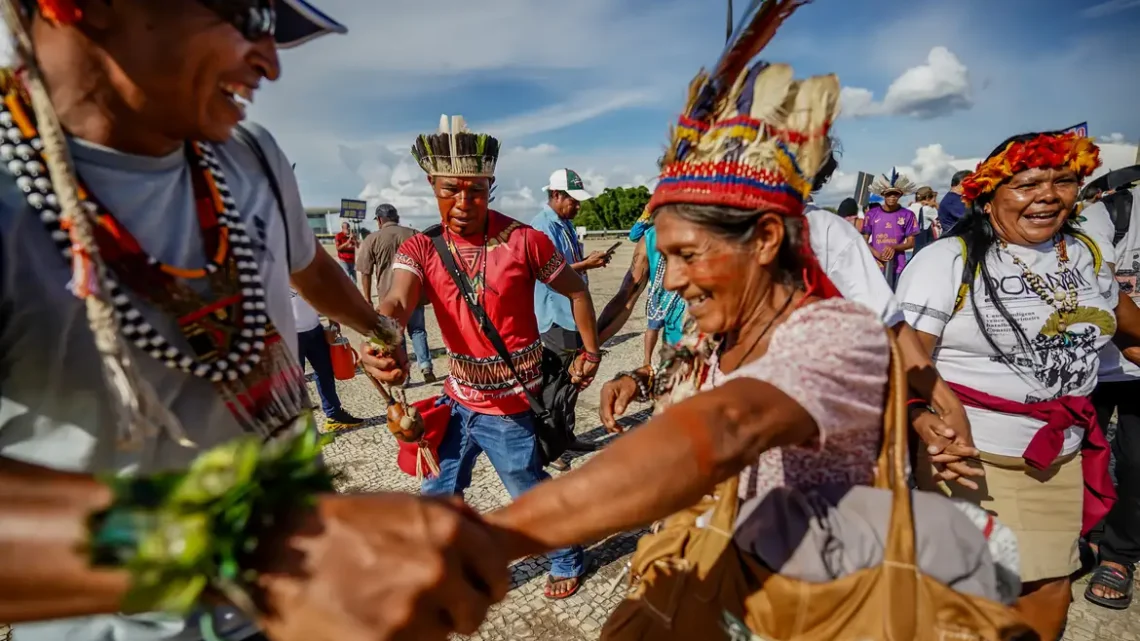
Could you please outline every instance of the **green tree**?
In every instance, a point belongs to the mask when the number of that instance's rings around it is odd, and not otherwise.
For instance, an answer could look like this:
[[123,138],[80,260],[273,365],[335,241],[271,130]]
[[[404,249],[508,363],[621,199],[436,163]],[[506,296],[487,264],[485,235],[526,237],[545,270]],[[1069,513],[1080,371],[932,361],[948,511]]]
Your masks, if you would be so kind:
[[575,224],[591,230],[610,230],[629,229],[640,216],[650,199],[651,194],[646,186],[607,188],[600,194],[582,204],[579,214],[575,219]]

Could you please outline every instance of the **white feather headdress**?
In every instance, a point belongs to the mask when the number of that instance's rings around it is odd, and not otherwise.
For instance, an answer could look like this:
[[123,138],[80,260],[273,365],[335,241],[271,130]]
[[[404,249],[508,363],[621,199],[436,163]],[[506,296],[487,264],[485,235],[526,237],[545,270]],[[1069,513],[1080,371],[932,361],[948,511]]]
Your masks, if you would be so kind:
[[918,186],[906,176],[898,172],[896,168],[892,168],[891,173],[878,176],[872,183],[870,187],[871,192],[880,196],[887,192],[898,192],[903,195],[914,194],[917,190]]

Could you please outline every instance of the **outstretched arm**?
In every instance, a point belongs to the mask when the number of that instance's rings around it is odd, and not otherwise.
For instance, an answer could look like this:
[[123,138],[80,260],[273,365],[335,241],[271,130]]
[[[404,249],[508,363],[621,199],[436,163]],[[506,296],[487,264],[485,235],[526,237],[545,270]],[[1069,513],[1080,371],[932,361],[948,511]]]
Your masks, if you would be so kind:
[[644,237],[637,242],[631,264],[617,293],[605,307],[598,319],[599,339],[602,345],[618,333],[628,320],[641,294],[648,285],[650,274],[646,245]]
[[20,622],[118,612],[131,580],[125,571],[94,570],[82,550],[87,536],[86,522],[89,515],[110,505],[112,498],[110,490],[90,476],[60,472],[0,457],[0,610],[0,621]]
[[314,236],[314,242],[318,245],[315,256],[308,266],[292,274],[291,281],[298,293],[318,311],[337,323],[350,327],[364,336],[370,336],[377,326],[379,319],[377,312],[363,296],[355,284],[330,254],[322,248]]
[[[718,483],[738,473],[768,448],[806,443],[818,433],[815,421],[797,402],[772,385],[757,379],[740,378],[674,406],[639,429],[615,441],[585,466],[536,487],[505,508],[487,516],[488,523],[503,528],[506,547],[511,556],[517,558],[599,538],[649,523],[692,505]],[[573,519],[561,518],[572,513]]]

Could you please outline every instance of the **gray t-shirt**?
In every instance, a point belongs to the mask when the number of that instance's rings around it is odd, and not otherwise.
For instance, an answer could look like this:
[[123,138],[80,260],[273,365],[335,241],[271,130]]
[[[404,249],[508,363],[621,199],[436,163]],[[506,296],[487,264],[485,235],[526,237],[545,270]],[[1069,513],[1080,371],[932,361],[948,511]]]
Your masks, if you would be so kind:
[[[138,469],[142,471],[185,467],[198,453],[162,436],[137,452],[116,451],[115,424],[83,303],[69,292],[70,269],[6,168],[0,165],[0,412],[0,455],[60,470],[100,472]],[[205,265],[188,164],[182,149],[160,158],[133,156],[78,140],[70,145],[78,173],[99,201],[108,207],[150,255],[166,263],[191,269]],[[264,151],[281,187],[285,212],[283,217],[266,175],[254,152],[236,139],[215,147],[220,165],[255,248],[266,291],[268,314],[291,349],[298,349],[289,291],[289,274],[309,266],[317,248],[306,220],[292,166],[267,130],[249,125]],[[210,383],[171,369],[132,346],[134,360],[158,394],[181,419],[190,438],[204,449],[242,435],[242,431]],[[17,641],[148,641],[202,638],[175,617],[96,617],[13,627]],[[181,343],[176,324],[134,299],[147,321],[175,344]],[[289,229],[291,269],[286,269],[286,223]]]

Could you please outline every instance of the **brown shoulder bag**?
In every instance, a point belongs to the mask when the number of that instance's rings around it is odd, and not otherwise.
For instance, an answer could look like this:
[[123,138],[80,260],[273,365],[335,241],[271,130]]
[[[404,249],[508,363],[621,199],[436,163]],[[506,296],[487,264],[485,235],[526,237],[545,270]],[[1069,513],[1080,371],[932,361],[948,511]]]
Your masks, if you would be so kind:
[[[631,561],[632,592],[612,614],[601,635],[603,641],[685,641],[750,638],[727,622],[735,621],[747,627],[753,641],[952,641],[1033,639],[1035,635],[1016,611],[1002,604],[956,591],[921,573],[916,562],[914,523],[905,470],[907,447],[906,381],[897,345],[891,338],[891,363],[882,449],[878,459],[876,487],[892,490],[892,510],[883,563],[828,583],[810,583],[786,578],[772,572],[751,555],[740,551],[731,539],[738,508],[737,476],[719,485],[714,496],[668,519],[660,531],[642,538]],[[710,508],[714,508],[708,527],[697,527],[696,519]]]

